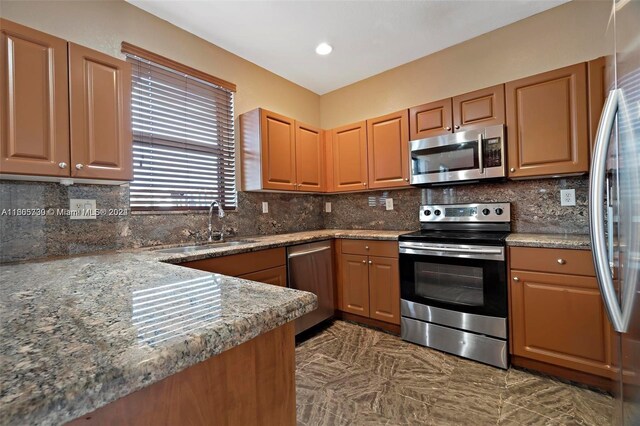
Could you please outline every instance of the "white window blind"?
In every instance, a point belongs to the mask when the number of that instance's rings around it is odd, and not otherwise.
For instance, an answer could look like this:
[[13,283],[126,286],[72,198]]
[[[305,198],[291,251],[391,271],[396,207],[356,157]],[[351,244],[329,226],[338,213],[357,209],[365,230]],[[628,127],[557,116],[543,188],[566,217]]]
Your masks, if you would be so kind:
[[130,186],[130,205],[133,210],[185,210],[206,208],[214,200],[218,200],[225,209],[236,209],[235,168],[235,148],[233,102],[233,92],[213,84],[134,55],[128,55],[127,59],[132,65],[132,110],[134,179]]

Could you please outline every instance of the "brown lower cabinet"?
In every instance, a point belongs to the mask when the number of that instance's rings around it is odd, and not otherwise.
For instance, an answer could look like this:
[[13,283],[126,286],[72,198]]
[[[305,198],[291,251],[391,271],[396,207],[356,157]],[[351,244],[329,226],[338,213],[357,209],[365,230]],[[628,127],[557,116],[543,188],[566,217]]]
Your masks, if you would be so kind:
[[115,401],[67,424],[74,426],[85,425],[255,425],[275,426],[296,424],[295,351],[294,325],[290,322],[240,345]]
[[[362,317],[398,325],[400,324],[400,300],[398,254],[397,242],[387,241],[353,240],[338,240],[338,304],[340,311]],[[368,252],[385,254],[386,256],[362,254]]]
[[[516,356],[514,363],[518,365],[518,358],[535,361],[550,366],[610,379],[612,372],[612,330],[606,315],[595,276],[590,251],[579,250],[510,247],[510,307],[512,354]],[[568,378],[581,381],[584,376],[573,376],[569,374]],[[557,370],[547,371],[557,375]]]
[[213,258],[199,260],[182,263],[179,265],[208,272],[218,273],[264,283],[282,286],[286,286],[286,253],[285,248],[270,249]]

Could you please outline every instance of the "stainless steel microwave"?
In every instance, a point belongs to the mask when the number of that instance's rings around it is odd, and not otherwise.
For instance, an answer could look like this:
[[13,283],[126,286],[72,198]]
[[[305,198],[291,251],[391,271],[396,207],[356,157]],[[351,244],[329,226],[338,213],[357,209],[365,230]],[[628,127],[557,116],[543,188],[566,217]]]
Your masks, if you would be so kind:
[[493,126],[424,139],[410,141],[411,169],[411,185],[451,183],[501,178],[506,177],[505,136],[504,124]]

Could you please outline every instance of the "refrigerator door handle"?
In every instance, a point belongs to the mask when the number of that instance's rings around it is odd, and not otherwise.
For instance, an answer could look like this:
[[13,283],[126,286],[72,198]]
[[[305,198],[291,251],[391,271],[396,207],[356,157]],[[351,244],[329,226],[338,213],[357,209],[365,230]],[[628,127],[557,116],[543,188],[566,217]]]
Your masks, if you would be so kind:
[[611,136],[619,104],[620,89],[615,89],[610,91],[605,104],[597,131],[592,164],[590,174],[589,197],[589,212],[591,241],[594,264],[602,297],[610,320],[615,331],[626,332],[628,327],[631,314],[631,305],[627,302],[629,298],[623,288],[623,296],[624,306],[620,307],[614,285],[609,262],[606,244],[604,226],[604,205],[606,162]]

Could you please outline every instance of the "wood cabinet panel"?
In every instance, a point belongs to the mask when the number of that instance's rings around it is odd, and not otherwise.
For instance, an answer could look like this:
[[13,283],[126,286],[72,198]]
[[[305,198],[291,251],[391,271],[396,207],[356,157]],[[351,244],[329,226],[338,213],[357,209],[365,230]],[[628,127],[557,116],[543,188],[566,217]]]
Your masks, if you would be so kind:
[[343,311],[367,317],[369,316],[369,276],[368,259],[364,256],[344,254],[340,259],[341,264],[340,268],[339,287],[341,294],[341,300],[342,304],[340,308]]
[[588,140],[586,86],[586,65],[583,63],[552,71],[515,81],[505,84],[508,137],[509,176],[513,178],[524,177],[581,173],[588,172]]
[[263,270],[275,268],[286,265],[286,252],[284,247],[251,252],[213,258],[191,261],[179,264],[190,268],[232,276],[240,276]]
[[295,140],[296,150],[296,175],[297,189],[301,191],[320,192],[325,190],[324,177],[325,169],[324,162],[325,149],[324,144],[324,133],[321,129],[301,123],[296,121],[295,127],[296,131]]
[[119,180],[133,180],[131,120],[131,64],[73,43],[69,43],[69,69],[71,149],[71,173],[72,177]]
[[294,120],[279,114],[274,113],[270,111],[261,110],[262,155],[262,183],[264,189],[283,190],[295,190],[296,178],[296,170],[295,129]]
[[64,177],[69,175],[69,135],[67,42],[61,39],[0,18],[0,82],[2,86],[0,92],[0,167],[1,173],[14,174],[43,175]]
[[464,131],[494,125],[505,124],[505,113],[504,84],[486,88],[452,98],[453,112],[453,124],[454,132],[459,131]]
[[398,256],[398,243],[394,241],[366,240],[354,239],[341,239],[341,252],[347,254],[353,254],[365,256],[377,256],[397,258]]
[[447,134],[451,133],[453,125],[452,120],[452,99],[448,98],[443,100],[433,102],[410,108],[409,113],[410,135],[410,140],[420,139]]
[[608,343],[610,339],[610,327],[602,303],[595,278],[589,277],[531,272],[512,269],[510,282],[512,307],[511,311],[513,328],[512,336],[514,354],[536,360],[606,377],[610,375],[611,356]]
[[367,189],[367,151],[366,122],[363,121],[350,125],[340,127],[332,130],[333,177],[333,191],[353,191]]
[[237,277],[241,278],[246,279],[254,281],[283,287],[287,287],[287,271],[286,266],[279,266],[281,267],[272,268],[260,271],[241,275]]
[[275,426],[296,424],[295,374],[295,351],[294,324],[291,322],[193,366],[113,402],[87,415],[68,423],[73,426],[86,425],[230,425],[256,425]]
[[591,153],[594,147],[597,130],[605,100],[608,94],[607,80],[607,73],[610,72],[607,68],[607,62],[605,57],[602,57],[588,62],[588,84],[589,90],[588,97],[589,119],[589,129],[590,151]]
[[510,247],[510,265],[511,269],[576,275],[595,276],[592,254],[590,250],[553,249],[526,247]]
[[367,121],[367,141],[368,163],[368,188],[383,188],[405,186],[409,185],[408,118],[408,110],[404,110],[373,119]]
[[400,325],[400,293],[399,272],[398,259],[379,257],[369,257],[369,266],[370,318],[388,322]]

